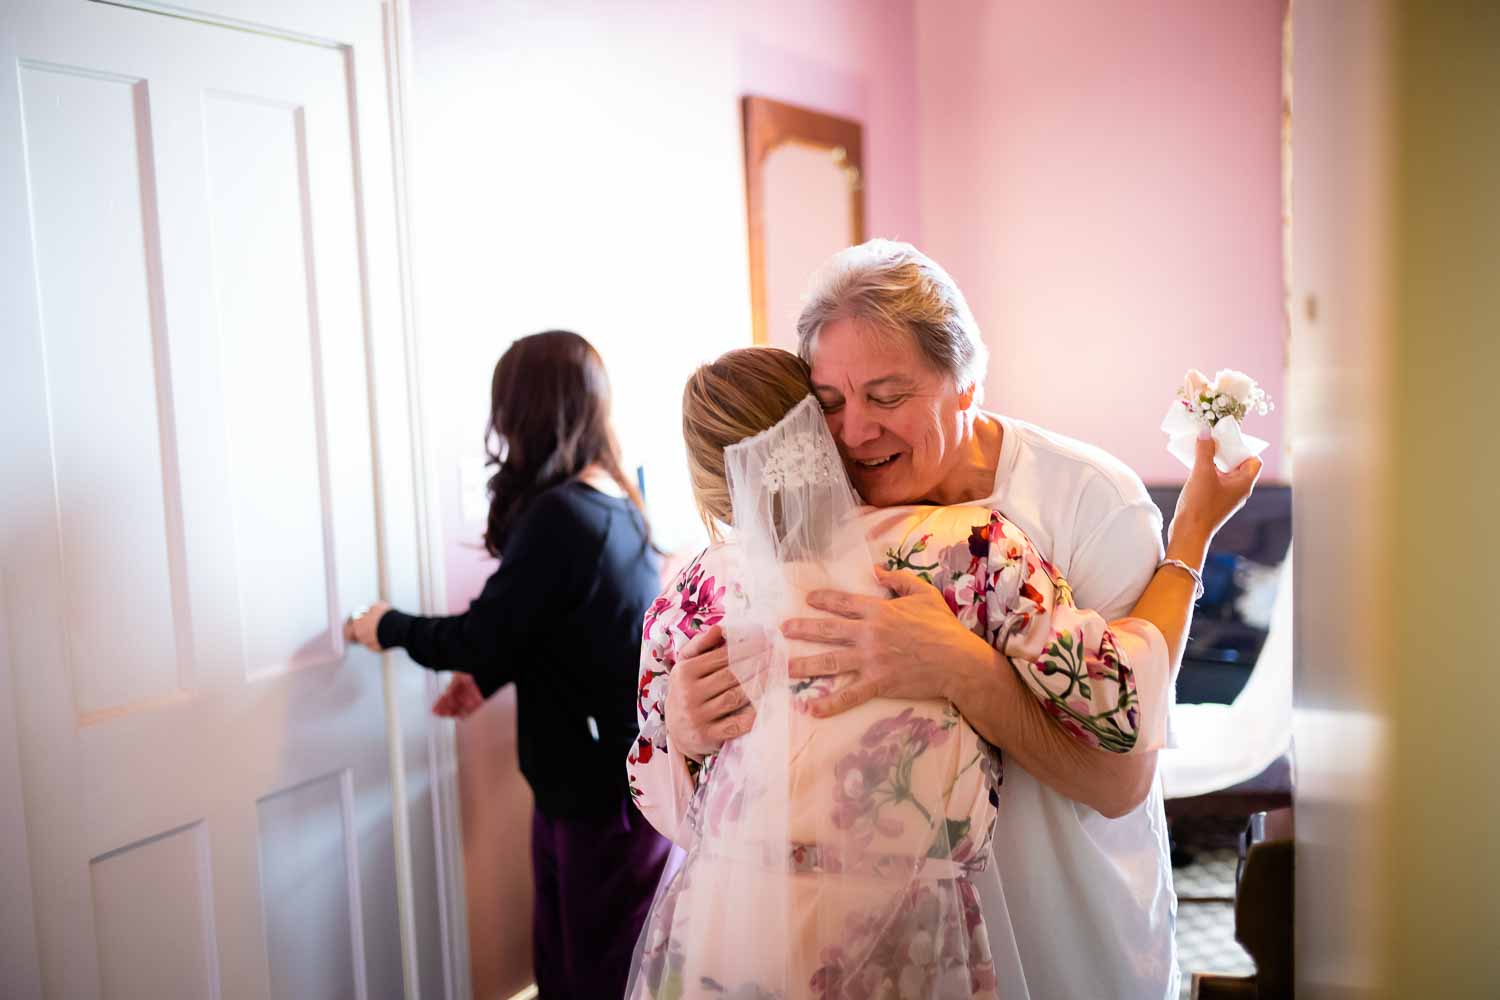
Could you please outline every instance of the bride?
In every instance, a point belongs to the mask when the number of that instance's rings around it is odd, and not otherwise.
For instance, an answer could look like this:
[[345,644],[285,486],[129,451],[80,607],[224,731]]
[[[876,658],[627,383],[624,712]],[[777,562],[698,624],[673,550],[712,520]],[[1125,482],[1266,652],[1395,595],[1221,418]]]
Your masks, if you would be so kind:
[[[1068,583],[1004,514],[979,507],[860,507],[798,357],[774,348],[733,351],[693,375],[684,394],[684,421],[695,499],[713,538],[732,524],[732,538],[716,541],[683,570],[645,616],[639,691],[641,734],[628,760],[631,793],[645,817],[687,851],[683,865],[665,876],[642,935],[627,994],[633,998],[991,998],[999,994],[977,883],[997,878],[988,863],[1004,760],[947,702],[874,699],[832,718],[815,718],[801,706],[835,691],[844,678],[789,679],[786,665],[799,643],[780,636],[779,623],[806,610],[805,594],[829,585],[879,598],[917,577],[966,625],[1000,651],[1055,721],[1087,745],[1120,753],[1160,748],[1165,741],[1170,655],[1193,598],[1181,575],[1159,573],[1148,591],[1159,608],[1163,593],[1179,595],[1182,613],[1156,622],[1134,617],[1113,621],[1074,606]],[[735,680],[723,697],[752,701],[755,725],[701,762],[678,752],[667,740],[663,706],[676,655],[695,635],[714,627],[724,630]]]

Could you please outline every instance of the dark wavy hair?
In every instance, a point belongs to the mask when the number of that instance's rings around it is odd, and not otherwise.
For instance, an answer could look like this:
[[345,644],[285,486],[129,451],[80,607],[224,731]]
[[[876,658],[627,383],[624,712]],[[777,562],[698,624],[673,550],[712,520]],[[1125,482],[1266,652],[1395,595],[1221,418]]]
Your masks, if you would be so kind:
[[611,389],[601,357],[588,341],[572,331],[550,330],[517,339],[498,360],[492,378],[492,409],[485,444],[489,464],[497,469],[488,482],[490,505],[484,541],[488,553],[498,557],[520,515],[539,494],[579,475],[592,464],[601,467],[631,500],[645,521],[644,505],[638,487],[624,474],[618,444],[610,421]]

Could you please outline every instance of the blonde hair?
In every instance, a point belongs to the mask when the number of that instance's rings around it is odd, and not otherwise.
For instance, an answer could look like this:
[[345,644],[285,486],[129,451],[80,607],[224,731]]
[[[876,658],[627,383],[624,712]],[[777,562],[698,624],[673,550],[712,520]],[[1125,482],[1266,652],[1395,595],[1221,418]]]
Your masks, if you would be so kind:
[[935,369],[951,378],[958,392],[974,387],[976,403],[981,400],[989,353],[966,301],[953,279],[938,264],[908,243],[874,238],[836,253],[814,275],[797,323],[799,353],[809,364],[818,334],[826,323],[843,318],[865,321],[879,334],[906,332],[912,336],[921,354]]
[[696,370],[686,384],[683,396],[683,431],[694,498],[705,527],[713,540],[721,539],[720,525],[732,524],[732,511],[724,461],[724,448],[770,428],[811,393],[808,367],[798,356],[778,348],[758,347],[730,351]]

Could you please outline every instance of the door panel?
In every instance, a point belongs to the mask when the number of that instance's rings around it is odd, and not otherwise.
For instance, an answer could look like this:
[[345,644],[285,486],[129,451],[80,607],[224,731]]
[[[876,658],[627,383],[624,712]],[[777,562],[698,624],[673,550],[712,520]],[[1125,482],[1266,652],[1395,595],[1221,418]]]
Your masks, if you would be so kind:
[[58,583],[62,603],[83,620],[118,619],[119,625],[108,638],[101,630],[68,630],[61,654],[79,721],[177,695],[180,689],[173,570],[181,561],[181,539],[169,539],[164,481],[172,436],[161,401],[171,388],[160,376],[166,353],[165,333],[153,301],[153,275],[160,274],[146,81],[70,67],[31,64],[21,70],[22,114],[38,292],[46,330],[42,378],[50,439]]
[[354,917],[361,912],[361,884],[352,811],[352,780],[348,771],[313,780],[262,799],[258,804],[262,899],[274,997],[365,997],[362,923]]
[[[245,639],[244,670],[252,680],[300,666],[336,661],[340,652],[327,630],[335,617],[337,589],[332,578],[332,511],[326,486],[328,441],[323,426],[312,232],[306,208],[312,193],[305,187],[307,154],[303,109],[234,95],[209,94],[203,102],[216,321],[223,361],[228,460],[237,575]],[[305,638],[322,634],[321,641],[309,644]]]
[[[9,363],[0,375],[0,422],[5,428],[3,587],[43,988],[48,997],[397,997],[404,990],[385,702],[375,658],[345,652],[338,629],[345,609],[380,592],[369,294],[361,238],[350,51],[101,4],[20,3],[6,15],[0,53],[19,68],[0,90],[16,111],[0,117],[0,147],[19,151],[19,169],[0,169],[0,202],[27,237],[4,244],[21,258],[0,287],[29,321],[5,335]],[[392,685],[397,698],[421,699],[420,686]]]
[[[127,998],[214,996],[219,990],[213,923],[213,900],[208,844],[202,824],[195,824],[120,848],[89,863],[101,976],[108,987],[105,996]],[[152,955],[171,954],[177,958],[172,962],[140,961],[142,948]],[[143,920],[142,900],[153,900],[149,920]]]

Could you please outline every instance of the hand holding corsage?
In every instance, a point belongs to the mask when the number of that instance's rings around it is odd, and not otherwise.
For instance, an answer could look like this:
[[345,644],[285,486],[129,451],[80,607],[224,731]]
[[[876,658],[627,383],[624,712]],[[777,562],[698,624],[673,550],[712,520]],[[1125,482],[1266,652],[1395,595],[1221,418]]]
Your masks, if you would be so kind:
[[1168,451],[1190,470],[1195,461],[1195,440],[1206,432],[1216,443],[1215,464],[1220,472],[1228,473],[1249,458],[1260,455],[1268,446],[1268,442],[1242,433],[1241,422],[1251,410],[1265,416],[1274,406],[1253,379],[1241,372],[1228,369],[1220,370],[1211,382],[1197,369],[1188,372],[1161,425],[1161,429],[1169,435]]

